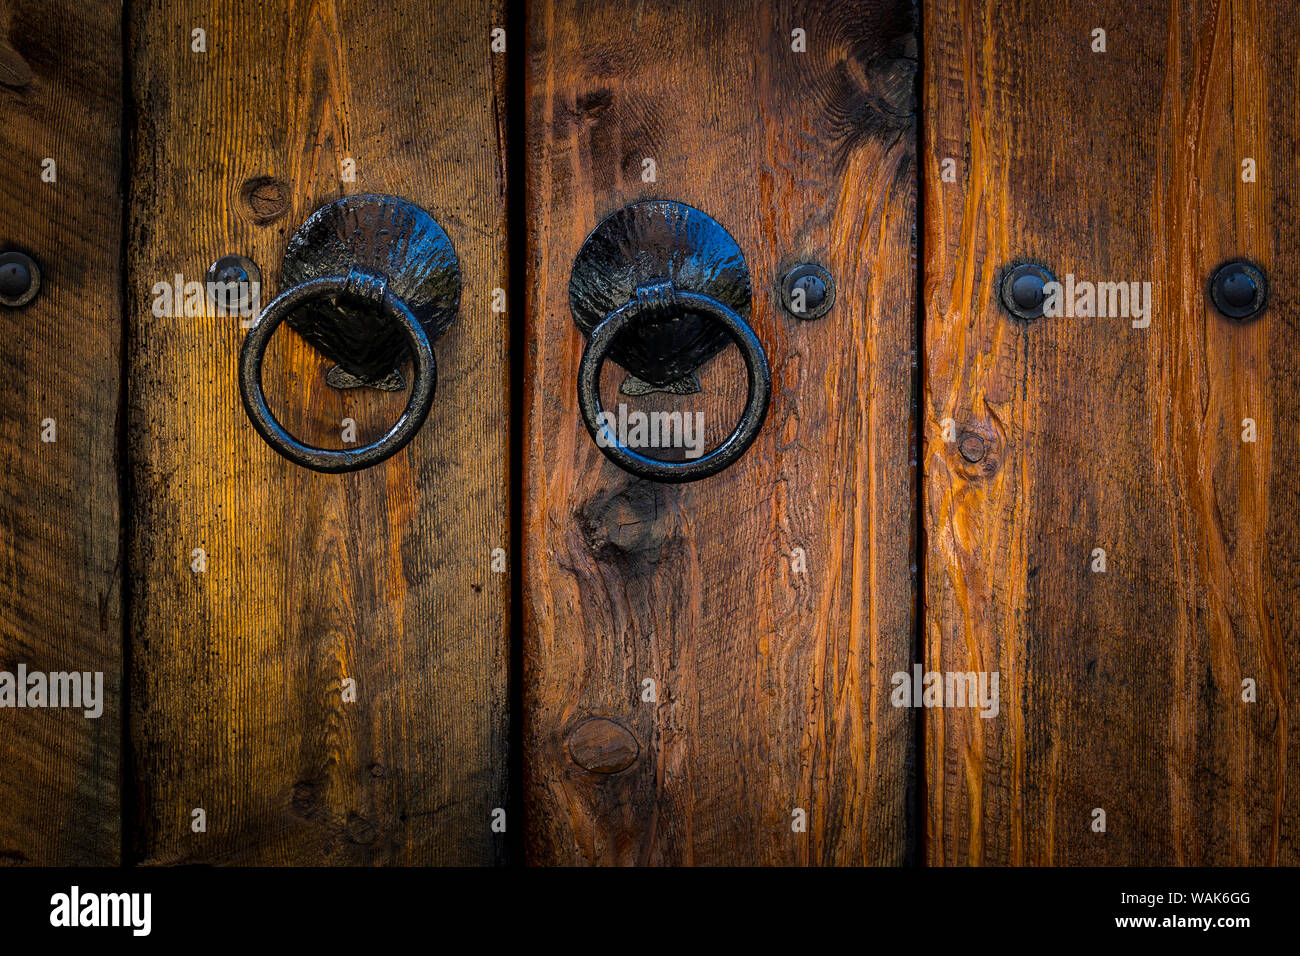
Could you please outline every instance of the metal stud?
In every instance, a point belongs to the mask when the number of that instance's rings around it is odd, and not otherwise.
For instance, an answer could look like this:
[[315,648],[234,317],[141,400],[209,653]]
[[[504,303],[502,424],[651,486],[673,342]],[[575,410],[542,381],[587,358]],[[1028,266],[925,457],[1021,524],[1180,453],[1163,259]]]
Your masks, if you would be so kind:
[[1004,271],[1000,285],[1000,296],[1003,306],[1015,317],[1026,320],[1034,320],[1042,317],[1046,295],[1044,287],[1049,282],[1055,282],[1054,277],[1043,267],[1030,263],[1020,263]]
[[0,305],[11,307],[22,307],[34,299],[41,286],[41,272],[35,261],[23,253],[11,251],[0,254]]
[[803,262],[789,270],[782,279],[781,292],[783,308],[791,315],[802,320],[816,319],[826,314],[833,304],[835,296],[834,283],[828,271],[819,265]]
[[1253,317],[1264,309],[1267,298],[1267,280],[1261,271],[1247,262],[1236,260],[1221,265],[1213,274],[1210,284],[1210,297],[1217,310],[1225,316],[1241,321]]
[[253,303],[255,298],[260,298],[261,275],[258,266],[249,258],[233,253],[221,257],[210,265],[206,274],[206,288],[214,306],[219,306],[229,314],[237,313],[240,309]]

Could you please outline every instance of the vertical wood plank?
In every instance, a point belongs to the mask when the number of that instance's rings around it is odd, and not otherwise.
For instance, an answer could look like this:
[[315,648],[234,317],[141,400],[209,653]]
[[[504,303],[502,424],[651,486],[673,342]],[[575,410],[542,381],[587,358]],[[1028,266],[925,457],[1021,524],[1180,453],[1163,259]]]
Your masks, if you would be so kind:
[[[495,4],[301,0],[278,5],[177,2],[133,4],[130,39],[136,132],[131,153],[129,280],[130,362],[132,739],[134,744],[136,857],[146,862],[478,864],[502,861],[505,837],[490,830],[492,809],[505,806],[508,575],[492,572],[492,549],[507,549],[507,316],[491,311],[492,289],[505,288],[504,57],[488,49],[501,13]],[[200,282],[209,263],[225,253],[245,253],[260,265],[270,301],[287,238],[314,209],[339,195],[384,192],[412,201],[436,217],[457,249],[464,284],[458,321],[436,345],[440,380],[431,415],[408,449],[378,467],[341,477],[310,473],[277,457],[252,430],[240,405],[235,364],[244,332],[235,318],[154,316],[152,286],[178,273]],[[340,448],[340,420],[355,418],[361,443],[379,436],[399,415],[406,393],[336,392],[323,382],[328,363],[286,329],[276,334],[264,379],[285,425],[305,440]],[[206,810],[207,832],[192,831],[193,809]],[[191,49],[195,29],[206,30],[206,54]],[[191,570],[196,547],[206,552],[206,572]],[[340,688],[355,679],[357,702],[345,702]],[[355,160],[356,182],[342,179],[346,158]]]
[[[911,396],[914,355],[914,21],[909,4],[888,2],[601,5],[560,0],[531,7],[528,78],[528,287],[524,491],[525,714],[524,745],[528,859],[536,863],[773,864],[898,863],[908,854],[907,802],[913,716],[889,703],[889,675],[913,660]],[[767,351],[774,377],[772,408],[757,442],[733,468],[697,484],[670,486],[636,480],[607,462],[581,425],[574,385],[584,339],[572,322],[567,293],[571,265],[584,237],[606,214],[648,197],[682,201],[715,217],[739,241],[754,279],[752,323]],[[787,268],[803,260],[824,263],[837,282],[837,302],[825,319],[803,322],[778,311],[777,281]],[[702,372],[708,420],[728,432],[745,401],[734,352]],[[806,30],[807,52],[791,50],[795,28]],[[796,808],[807,813],[807,832],[791,831]],[[656,182],[642,180],[645,158],[656,161]],[[657,700],[644,701],[646,679],[655,681]]]
[[[1297,724],[1290,711],[1300,696],[1297,458],[1295,187],[1297,40],[1290,14],[1253,0],[1181,3],[1145,8],[927,0],[924,13],[924,474],[926,657],[931,670],[999,670],[1001,713],[988,721],[967,710],[929,710],[926,735],[927,859],[935,864],[1252,864],[1297,862]],[[1036,260],[1064,280],[1153,282],[1151,326],[1134,329],[1130,319],[1081,316],[1015,321],[998,306],[997,281],[1004,264]],[[1257,262],[1270,277],[1272,299],[1263,317],[1239,324],[1218,314],[1207,302],[1208,277],[1221,261],[1239,256]],[[971,462],[960,450],[971,434],[987,449]],[[1242,159],[1258,162],[1257,182],[1242,182]],[[1247,677],[1259,687],[1256,703],[1242,702]],[[1095,548],[1106,550],[1106,572],[1092,571]],[[1245,418],[1256,422],[1258,441],[1243,442]],[[1106,29],[1106,52],[1092,51],[1096,28]],[[956,159],[956,182],[943,181],[943,162]],[[957,441],[943,441],[943,420],[954,420]],[[1106,832],[1092,829],[1097,808],[1106,812]]]
[[122,81],[120,15],[113,5],[46,1],[0,3],[0,107],[4,114],[0,153],[0,249],[31,255],[41,269],[41,289],[23,308],[0,308],[0,363],[6,370],[0,424],[0,670],[15,679],[18,671],[102,673],[102,715],[89,719],[84,708],[11,709],[31,687],[8,687],[0,714],[0,864],[111,865],[120,861],[121,644],[117,426],[120,392],[120,162]]

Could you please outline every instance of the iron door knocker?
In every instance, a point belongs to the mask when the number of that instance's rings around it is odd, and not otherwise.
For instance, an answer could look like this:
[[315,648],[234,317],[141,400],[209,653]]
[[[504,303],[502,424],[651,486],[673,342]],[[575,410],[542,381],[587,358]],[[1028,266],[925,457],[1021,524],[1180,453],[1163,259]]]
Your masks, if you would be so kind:
[[[698,209],[672,201],[647,201],[631,205],[604,219],[585,240],[575,261],[569,285],[570,303],[575,323],[587,338],[578,373],[578,403],[586,428],[608,459],[635,476],[668,483],[689,482],[713,475],[739,460],[760,432],[770,401],[771,373],[763,346],[747,322],[751,298],[750,275],[739,247],[722,226]],[[630,396],[658,390],[686,395],[701,390],[693,373],[725,348],[729,341],[737,345],[746,363],[748,386],[746,406],[736,427],[722,443],[701,457],[688,461],[669,461],[646,456],[624,445],[602,420],[599,379],[604,360],[612,359],[629,373],[620,390]]]
[[[282,456],[304,467],[326,473],[354,471],[375,465],[400,451],[421,427],[430,409],[436,385],[436,365],[432,344],[452,323],[457,313],[461,284],[457,258],[448,236],[429,214],[405,200],[383,195],[355,195],[331,202],[314,212],[289,240],[279,275],[283,291],[265,307],[244,341],[240,355],[239,382],[244,407],[256,431]],[[288,433],[271,414],[261,385],[262,362],[272,334],[283,321],[337,365],[325,377],[332,387],[400,390],[406,386],[398,368],[409,357],[414,375],[406,407],[396,423],[379,440],[354,450],[330,450],[306,445]]]

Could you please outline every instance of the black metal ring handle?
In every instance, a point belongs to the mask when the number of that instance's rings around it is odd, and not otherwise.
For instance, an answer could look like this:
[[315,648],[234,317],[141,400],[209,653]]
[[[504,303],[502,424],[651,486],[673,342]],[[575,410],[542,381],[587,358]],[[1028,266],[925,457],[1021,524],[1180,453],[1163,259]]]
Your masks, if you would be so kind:
[[[728,306],[709,296],[662,285],[638,288],[634,298],[607,316],[588,336],[578,372],[578,399],[585,426],[606,457],[634,476],[669,483],[689,482],[711,476],[731,465],[748,449],[761,429],[771,399],[771,372],[761,343],[746,321]],[[639,321],[673,309],[693,312],[711,319],[726,330],[739,349],[747,367],[748,395],[739,423],[727,439],[703,457],[687,462],[671,462],[644,456],[619,443],[600,420],[602,409],[599,391],[600,370],[619,334]]]
[[[338,473],[363,469],[387,459],[403,448],[421,427],[431,407],[436,384],[436,360],[426,330],[404,301],[389,289],[383,275],[355,267],[345,276],[326,276],[305,281],[286,290],[267,305],[245,339],[241,350],[239,376],[242,401],[253,426],[274,450],[296,464],[319,472]],[[397,421],[381,439],[354,450],[329,450],[306,445],[289,434],[271,414],[262,389],[261,370],[266,348],[275,329],[301,305],[316,298],[343,295],[377,306],[403,329],[408,340],[413,367],[413,379],[406,407]]]

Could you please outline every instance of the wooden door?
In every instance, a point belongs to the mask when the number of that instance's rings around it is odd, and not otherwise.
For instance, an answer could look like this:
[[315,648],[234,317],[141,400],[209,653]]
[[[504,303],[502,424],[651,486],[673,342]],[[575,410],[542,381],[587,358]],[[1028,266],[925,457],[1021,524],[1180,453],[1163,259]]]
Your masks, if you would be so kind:
[[[1296,864],[1297,728],[1288,704],[1300,699],[1296,409],[1300,369],[1295,352],[1296,40],[1292,12],[1255,2],[1167,4],[1143,7],[928,1],[925,6],[922,157],[924,310],[923,469],[925,657],[929,669],[1001,672],[1001,710],[995,720],[965,710],[927,709],[924,767],[926,858],[932,864]],[[998,303],[1002,270],[1021,260],[1045,265],[1061,280],[1151,283],[1149,319],[1078,314],[1027,322],[1011,319]],[[1233,258],[1252,261],[1266,274],[1270,298],[1262,316],[1242,322],[1223,317],[1207,300],[1211,273]]]
[[[132,4],[128,47],[133,134],[128,155],[127,368],[128,540],[132,860],[148,863],[492,863],[504,859],[504,835],[493,828],[495,810],[506,807],[506,702],[508,574],[492,552],[508,553],[508,316],[492,309],[494,290],[507,290],[504,211],[504,57],[490,48],[501,10],[472,0],[442,10],[423,2],[308,2],[216,5],[177,1]],[[404,451],[377,467],[344,475],[316,474],[280,458],[254,433],[241,407],[235,364],[245,331],[236,317],[157,317],[153,285],[179,274],[201,280],[209,264],[227,253],[247,256],[260,266],[270,300],[287,239],[311,212],[329,200],[354,193],[383,193],[409,200],[432,214],[453,241],[464,282],[457,321],[436,346],[440,381],[428,421]],[[273,341],[264,376],[271,403],[291,432],[310,443],[339,448],[343,418],[354,419],[360,443],[376,439],[400,415],[406,394],[334,389],[323,380],[329,364],[297,336],[283,329]]]
[[[110,5],[37,0],[0,4],[0,107],[5,115],[0,145],[0,251],[29,255],[40,274],[35,297],[20,307],[0,306],[0,363],[6,369],[0,410],[0,682],[0,741],[0,865],[115,864],[120,860],[122,614],[118,469],[120,428],[121,280],[120,144],[122,132],[120,19]],[[20,675],[81,674],[95,706],[17,708]]]
[[[768,1],[627,6],[557,1],[531,7],[527,78],[527,306],[523,491],[525,813],[527,855],[532,863],[798,864],[901,863],[915,843],[909,809],[914,717],[889,703],[887,675],[911,666],[913,626],[912,396],[916,335],[914,297],[915,131],[911,106],[916,50],[912,11],[907,3],[843,2],[792,6]],[[767,352],[773,375],[772,407],[755,445],[727,471],[693,484],[667,485],[632,477],[602,457],[579,418],[575,382],[583,341],[569,310],[569,275],[583,239],[604,217],[644,198],[683,202],[718,220],[739,244],[753,277],[752,324]],[[726,435],[746,399],[733,351],[701,370],[702,397],[648,396],[638,408],[700,410]],[[780,276],[803,261],[823,265],[836,283],[835,304],[821,320],[796,319],[778,307]],[[623,374],[606,367],[607,409]]]
[[[146,0],[125,5],[0,1],[0,299],[20,277],[4,254],[26,254],[41,270],[35,297],[0,307],[7,392],[0,413],[0,864],[727,864],[1300,864],[1296,700],[1300,700],[1297,478],[1300,365],[1293,345],[1297,38],[1288,12],[1254,0],[1149,6],[886,0],[716,0],[651,5],[538,0],[519,12],[496,0],[295,0],[257,4]],[[365,193],[394,195],[428,210],[452,240],[463,282],[457,320],[435,346],[439,372],[432,413],[407,449],[375,468],[332,476],[290,465],[257,435],[242,410],[236,372],[246,324],[213,311],[202,287],[211,262],[238,254],[261,270],[263,304],[285,288],[279,265],[295,229],[324,203]],[[752,288],[743,307],[772,371],[771,408],[752,448],[720,474],[680,485],[637,478],[609,460],[584,428],[576,386],[586,339],[570,308],[570,283],[583,241],[607,218],[649,199],[713,218],[739,248]],[[331,387],[325,358],[287,329],[273,338],[263,379],[275,414],[298,437],[330,448],[377,438],[401,413],[407,393]],[[600,382],[606,408],[700,413],[710,445],[730,430],[747,397],[745,368],[731,348],[697,370],[699,392],[646,392],[612,361]],[[79,706],[18,705],[16,674],[78,674],[99,692]],[[1255,269],[1263,311],[1235,319],[1212,301],[1216,270],[1230,261]],[[1039,319],[1012,315],[1004,291],[1018,265],[1070,289]],[[800,317],[783,298],[786,277],[801,264],[823,267],[834,286],[828,313]],[[996,696],[992,707],[943,699],[953,676]],[[934,675],[935,702],[911,693]]]

